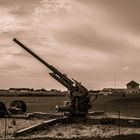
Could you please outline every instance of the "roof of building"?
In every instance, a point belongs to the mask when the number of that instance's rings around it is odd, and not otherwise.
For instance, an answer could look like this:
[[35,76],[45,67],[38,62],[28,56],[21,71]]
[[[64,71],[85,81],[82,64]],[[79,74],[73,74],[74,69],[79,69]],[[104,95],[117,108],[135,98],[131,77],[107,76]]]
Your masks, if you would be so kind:
[[126,84],[128,86],[136,86],[140,85],[136,82],[132,80],[132,81]]
[[101,91],[105,92],[118,91],[125,91],[127,89],[125,88],[105,88]]

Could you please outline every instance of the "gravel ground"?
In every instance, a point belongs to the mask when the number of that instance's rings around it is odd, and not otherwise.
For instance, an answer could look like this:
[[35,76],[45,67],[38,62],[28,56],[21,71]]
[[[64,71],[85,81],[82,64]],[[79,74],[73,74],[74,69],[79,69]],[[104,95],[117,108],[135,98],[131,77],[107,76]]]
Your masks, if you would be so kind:
[[[48,130],[47,130],[31,135],[31,137],[42,137],[59,138],[64,138],[69,139],[74,138],[78,138],[87,137],[85,138],[95,137],[108,138],[114,136],[119,135],[119,128],[115,126],[108,125],[92,125],[80,124],[62,125],[56,124],[58,125],[56,125]],[[128,128],[124,127],[126,128],[120,128],[120,135],[140,134],[140,128]]]
[[[78,138],[89,138],[93,137],[108,138],[113,137],[111,136],[124,135],[139,134],[140,136],[140,128],[120,127],[120,134],[118,126],[108,125],[97,125],[81,123],[78,124],[57,124],[52,127],[49,128],[49,129],[42,131],[35,132],[32,134],[26,137],[24,137],[25,139],[30,138],[42,137],[53,138],[63,138],[67,139]],[[33,119],[29,120],[21,119],[13,119],[9,118],[5,119],[1,118],[0,121],[0,128],[1,126],[0,133],[0,139],[3,139],[5,136],[5,122],[6,124],[6,132],[7,138],[12,138],[13,133],[18,130],[29,127],[29,126],[34,125],[40,123],[44,121],[43,119]],[[23,138],[22,136],[21,138]]]
[[18,130],[28,127],[32,125],[33,125],[43,122],[43,120],[35,119],[30,120],[20,119],[15,119],[9,118],[3,119],[5,118],[0,118],[0,139],[3,139],[5,136],[5,125],[6,127],[6,136],[7,138],[11,138],[11,137],[15,131],[16,132]]

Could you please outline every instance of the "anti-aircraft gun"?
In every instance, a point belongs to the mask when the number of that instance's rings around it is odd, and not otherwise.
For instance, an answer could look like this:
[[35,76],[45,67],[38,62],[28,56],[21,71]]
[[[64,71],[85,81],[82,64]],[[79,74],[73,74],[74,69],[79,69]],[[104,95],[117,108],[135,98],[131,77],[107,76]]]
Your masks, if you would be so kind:
[[56,106],[57,111],[65,112],[68,116],[80,116],[84,117],[88,114],[88,110],[91,108],[93,101],[98,97],[96,97],[92,100],[87,89],[79,82],[73,79],[68,78],[66,74],[61,73],[61,72],[51,65],[49,64],[41,58],[31,50],[28,48],[15,38],[12,40],[15,42],[25,50],[38,60],[48,68],[51,72],[49,73],[50,75],[51,76],[65,87],[68,89],[69,93],[68,98],[69,96],[69,101],[65,102],[63,106]]

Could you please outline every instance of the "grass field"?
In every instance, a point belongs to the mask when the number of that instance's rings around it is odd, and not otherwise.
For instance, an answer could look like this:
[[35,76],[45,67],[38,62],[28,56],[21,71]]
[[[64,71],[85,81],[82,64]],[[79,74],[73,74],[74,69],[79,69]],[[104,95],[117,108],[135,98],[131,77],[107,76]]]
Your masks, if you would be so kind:
[[[112,112],[116,113],[120,111],[123,114],[130,116],[140,117],[140,95],[130,96],[128,96],[124,98],[121,96],[115,96],[109,95],[111,96],[99,96],[97,100],[93,103],[93,107],[92,107],[91,111],[103,111]],[[66,97],[0,97],[0,101],[2,101],[6,104],[7,108],[13,100],[22,100],[26,102],[27,106],[28,113],[29,112],[55,112],[55,106],[58,105],[62,105],[64,100],[67,100]]]
[[108,112],[112,112],[116,113],[120,111],[120,113],[128,116],[140,117],[140,95],[136,95],[132,96],[131,95],[126,97],[118,96],[114,96],[110,95],[112,96],[103,96],[99,97],[95,103],[94,105],[93,103],[93,108],[91,109],[96,110],[104,110]]

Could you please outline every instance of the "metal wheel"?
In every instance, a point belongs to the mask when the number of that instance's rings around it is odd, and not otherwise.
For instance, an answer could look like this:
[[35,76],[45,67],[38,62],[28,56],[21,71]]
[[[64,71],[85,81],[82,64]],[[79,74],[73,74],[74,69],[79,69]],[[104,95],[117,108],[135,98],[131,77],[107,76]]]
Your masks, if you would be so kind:
[[21,114],[26,113],[27,108],[25,102],[21,100],[15,100],[11,102],[9,110],[12,114]]
[[8,111],[7,113],[7,109],[4,103],[0,101],[0,117],[5,117],[3,116],[7,115]]

